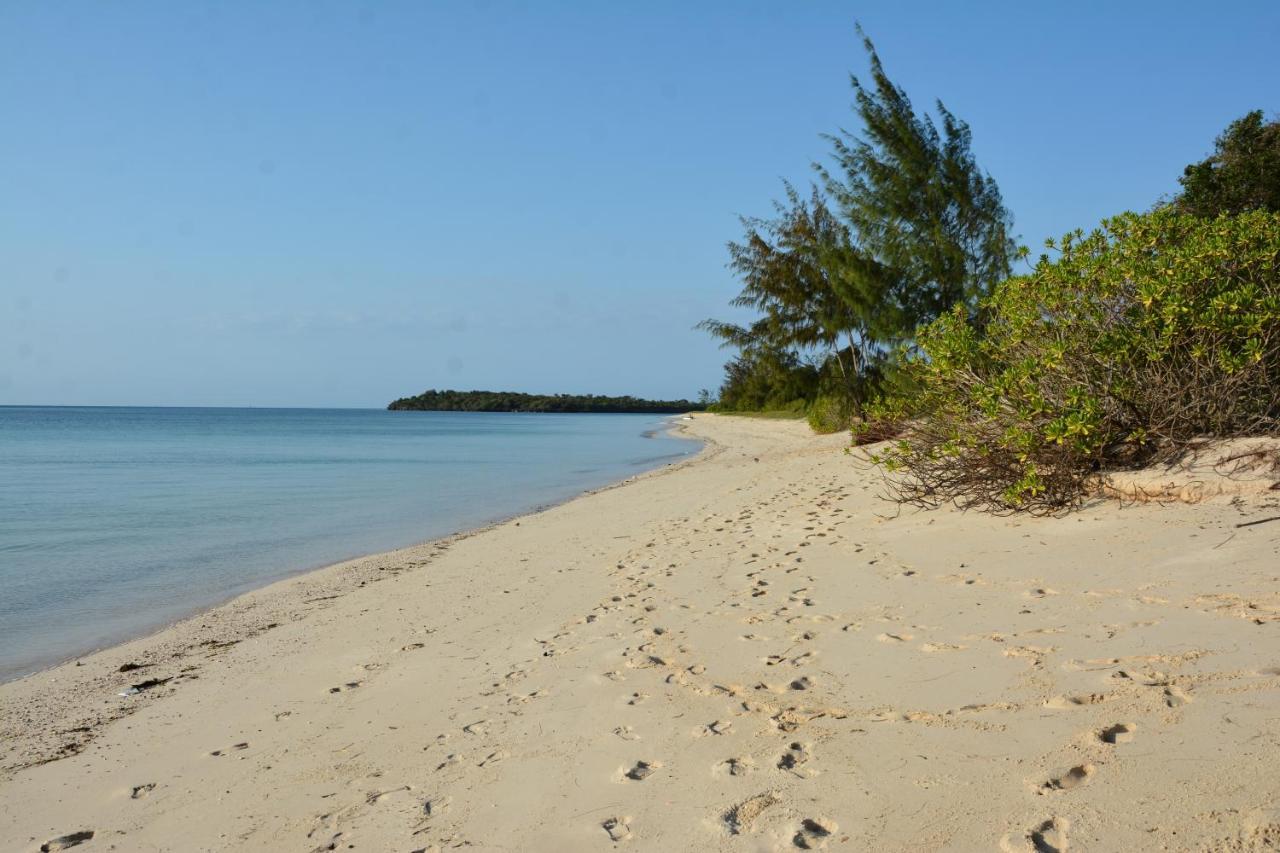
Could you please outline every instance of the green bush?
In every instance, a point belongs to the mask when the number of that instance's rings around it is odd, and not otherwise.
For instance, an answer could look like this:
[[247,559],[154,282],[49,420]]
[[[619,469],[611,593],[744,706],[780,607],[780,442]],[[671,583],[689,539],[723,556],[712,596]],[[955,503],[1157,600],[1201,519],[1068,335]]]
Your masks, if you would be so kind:
[[809,425],[815,433],[826,434],[849,430],[853,421],[853,401],[848,395],[820,395],[808,405],[806,415]]
[[1171,455],[1198,438],[1280,433],[1280,215],[1263,211],[1203,220],[1164,209],[1144,215],[1126,214],[1106,221],[1093,233],[1072,232],[1059,241],[1056,261],[1043,256],[1032,274],[1008,279],[984,304],[976,326],[961,308],[919,331],[917,355],[906,364],[916,394],[881,405],[878,421],[911,424],[899,440],[873,456],[888,470],[897,498],[926,505],[948,502],[994,510],[1051,511],[1078,503],[1089,478],[1100,470],[1150,462]]

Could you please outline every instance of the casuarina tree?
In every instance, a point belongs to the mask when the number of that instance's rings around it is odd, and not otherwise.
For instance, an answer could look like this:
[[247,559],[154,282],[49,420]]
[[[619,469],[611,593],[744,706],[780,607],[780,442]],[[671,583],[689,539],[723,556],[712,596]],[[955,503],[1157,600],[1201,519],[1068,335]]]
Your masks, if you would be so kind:
[[915,327],[936,318],[958,303],[974,308],[994,285],[1008,276],[1017,250],[1011,235],[1012,221],[994,179],[979,167],[971,150],[972,135],[968,125],[937,101],[938,119],[917,113],[904,90],[889,80],[873,43],[859,30],[871,64],[868,84],[851,75],[861,132],[844,131],[827,137],[833,147],[833,166],[817,166],[852,238],[843,276],[835,284],[850,302],[867,306],[876,315],[869,320],[885,337],[909,338]]

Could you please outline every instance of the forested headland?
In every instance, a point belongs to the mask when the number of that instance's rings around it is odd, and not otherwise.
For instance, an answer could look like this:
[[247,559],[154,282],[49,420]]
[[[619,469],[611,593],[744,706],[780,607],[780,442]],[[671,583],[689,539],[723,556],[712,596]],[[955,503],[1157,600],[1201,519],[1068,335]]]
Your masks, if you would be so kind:
[[672,414],[704,410],[707,404],[682,400],[666,401],[650,400],[627,396],[577,395],[538,395],[516,392],[428,390],[421,394],[395,400],[387,406],[388,410],[397,411],[523,412],[528,413],[613,413]]
[[1256,109],[1227,126],[1207,157],[1170,176],[1171,196],[1133,200],[1134,208],[1047,242],[1037,260],[1014,239],[1013,222],[994,177],[976,162],[969,126],[937,100],[934,111],[920,111],[888,75],[872,41],[862,35],[871,73],[851,79],[857,127],[824,136],[827,158],[813,164],[814,180],[807,189],[785,184],[771,216],[742,218],[743,238],[728,245],[729,267],[743,284],[732,305],[755,315],[746,324],[708,320],[699,325],[733,350],[713,412],[802,412],[817,431],[851,430],[858,444],[894,438],[873,452],[900,500],[928,506],[949,502],[991,510],[1052,512],[1079,503],[1088,479],[1101,471],[1169,459],[1195,441],[1250,435],[1280,435],[1280,123]]

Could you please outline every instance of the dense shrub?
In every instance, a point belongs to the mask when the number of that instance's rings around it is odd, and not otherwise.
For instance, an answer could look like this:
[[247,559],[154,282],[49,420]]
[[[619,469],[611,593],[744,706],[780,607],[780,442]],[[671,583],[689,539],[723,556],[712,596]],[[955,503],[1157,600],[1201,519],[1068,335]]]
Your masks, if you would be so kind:
[[1126,214],[1106,221],[1094,233],[1073,232],[1061,240],[1056,261],[1043,256],[1032,274],[1009,279],[985,302],[980,329],[961,308],[920,330],[917,356],[907,364],[917,393],[881,407],[879,423],[910,423],[903,436],[874,457],[888,469],[897,498],[926,505],[944,502],[996,510],[1050,511],[1076,503],[1095,471],[1159,460],[1198,438],[1280,433],[1280,215],[1263,211],[1205,220],[1164,209],[1146,215]]
[[807,406],[806,415],[809,425],[815,433],[826,434],[849,430],[853,421],[854,412],[853,401],[846,395],[819,395]]

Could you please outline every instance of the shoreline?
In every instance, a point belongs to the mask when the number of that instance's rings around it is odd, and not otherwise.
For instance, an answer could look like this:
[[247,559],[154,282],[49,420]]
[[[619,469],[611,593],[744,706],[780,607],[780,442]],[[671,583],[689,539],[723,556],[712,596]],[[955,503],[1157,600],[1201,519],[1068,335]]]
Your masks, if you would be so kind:
[[[459,537],[477,534],[527,515],[532,515],[606,489],[613,488],[639,477],[696,459],[705,448],[699,448],[687,454],[673,454],[638,463],[645,470],[613,482],[571,494],[563,498],[495,517],[477,526],[465,527],[434,537],[387,549],[378,549],[341,558],[307,565],[259,581],[250,581],[248,586],[218,596],[205,603],[182,609],[178,615],[103,643],[91,646],[45,663],[30,671],[0,677],[0,687],[23,680],[127,644],[147,639],[212,611],[231,605],[240,598],[279,584],[355,562],[451,541]],[[642,437],[653,438],[666,433],[685,439],[681,434],[681,425],[674,420],[681,416],[662,416],[668,425],[641,432]],[[661,459],[682,457],[670,463]],[[205,407],[157,407],[162,408],[209,408]],[[96,407],[101,408],[138,408],[134,407]]]
[[[246,618],[264,608],[287,618],[296,608],[302,586],[312,587],[303,603],[337,599],[380,580],[381,564],[405,558],[419,560],[424,550],[430,558],[448,550],[452,545],[568,504],[689,466],[714,456],[721,449],[713,439],[688,436],[687,423],[674,421],[660,430],[701,445],[682,459],[646,469],[629,477],[489,522],[402,547],[375,552],[299,570],[232,595],[132,637],[73,655],[27,674],[0,681],[0,711],[7,688],[42,679],[58,681],[77,674],[76,669],[101,670],[102,659],[109,658],[108,671],[133,664],[135,658],[162,656],[184,658],[198,651],[202,645],[226,648],[279,626],[277,621]],[[16,764],[0,750],[0,774],[76,754],[86,747],[91,738],[84,738],[71,749],[42,743],[34,756],[21,757]],[[50,728],[92,735],[95,730],[132,714],[133,708],[123,707],[104,715],[94,715],[87,723],[81,714],[62,720]],[[72,688],[76,692],[102,681],[100,671]],[[205,636],[207,625],[197,625],[202,619],[219,622],[215,637]],[[11,732],[0,726],[0,745],[11,738]],[[153,663],[126,672],[139,672],[140,680]],[[34,692],[44,693],[42,684]]]
[[1275,513],[1265,503],[1156,506],[1096,502],[1068,518],[993,517],[947,510],[886,515],[874,474],[844,454],[845,436],[813,436],[803,423],[700,415],[677,426],[705,442],[698,454],[542,510],[430,543],[353,560],[272,583],[157,633],[0,686],[0,832],[24,851],[74,833],[95,833],[83,849],[449,849],[464,843],[495,850],[643,850],[1036,849],[1040,843],[1086,848],[1259,849],[1280,830],[1274,763],[1280,759],[1280,575],[1273,529],[1235,524]]

